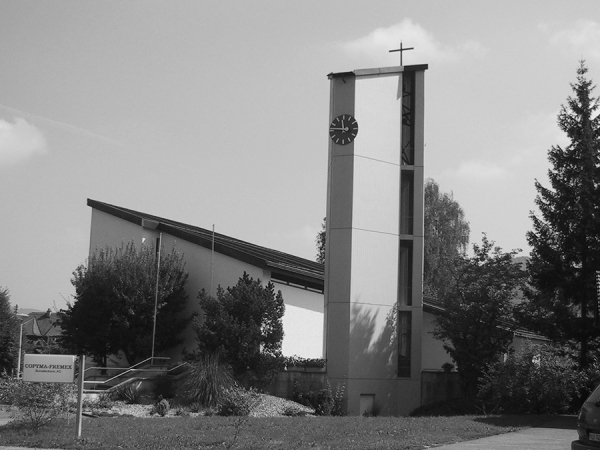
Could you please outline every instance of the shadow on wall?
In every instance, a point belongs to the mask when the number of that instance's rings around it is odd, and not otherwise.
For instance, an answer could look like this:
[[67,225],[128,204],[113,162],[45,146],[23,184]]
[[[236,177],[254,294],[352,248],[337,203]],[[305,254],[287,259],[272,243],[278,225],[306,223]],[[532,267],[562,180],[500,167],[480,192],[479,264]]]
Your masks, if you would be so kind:
[[[397,378],[397,359],[398,355],[397,342],[397,319],[396,306],[388,307],[380,306],[375,308],[370,305],[353,304],[351,326],[350,341],[353,366],[360,377]],[[388,308],[385,319],[381,320],[379,316]]]
[[[396,305],[390,306],[378,306],[353,303],[352,312],[350,339],[351,366],[356,377],[363,378],[388,379],[393,380],[397,379],[398,338],[397,333],[397,316]],[[380,406],[385,409],[395,401],[395,397],[388,391],[386,398],[376,397]]]

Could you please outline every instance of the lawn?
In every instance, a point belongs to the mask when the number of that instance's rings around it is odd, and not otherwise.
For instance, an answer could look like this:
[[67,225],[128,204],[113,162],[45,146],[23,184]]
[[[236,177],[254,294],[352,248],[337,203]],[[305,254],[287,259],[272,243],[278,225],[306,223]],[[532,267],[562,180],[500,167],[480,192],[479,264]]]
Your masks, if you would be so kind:
[[159,417],[149,418],[121,417],[83,418],[82,440],[76,441],[75,421],[57,420],[45,426],[36,434],[16,423],[10,423],[0,428],[0,445],[14,445],[36,447],[70,449],[190,449],[228,448],[249,449],[422,449],[443,444],[469,440],[538,425],[548,419],[542,416],[505,416],[403,417],[269,417],[265,418],[239,417],[202,416],[198,417]]

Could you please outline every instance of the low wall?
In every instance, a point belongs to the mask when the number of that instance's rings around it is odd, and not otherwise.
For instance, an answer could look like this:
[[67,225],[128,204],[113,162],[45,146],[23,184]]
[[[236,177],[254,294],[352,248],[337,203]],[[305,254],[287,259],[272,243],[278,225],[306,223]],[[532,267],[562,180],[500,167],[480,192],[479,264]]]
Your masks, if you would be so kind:
[[[327,377],[324,369],[317,369],[289,368],[286,370],[280,371],[275,379],[265,390],[270,394],[279,397],[289,399],[293,399],[294,391],[294,384],[297,380],[300,392],[317,391],[326,388]],[[460,398],[462,394],[458,372],[428,371],[423,371],[421,379],[421,404],[423,406],[456,398]]]
[[456,372],[430,371],[423,371],[421,380],[421,405],[423,406],[456,398],[460,398],[462,395],[460,384],[459,374]]
[[279,372],[275,380],[267,387],[266,391],[272,395],[288,399],[293,399],[294,389],[294,382],[298,381],[300,392],[317,391],[326,387],[326,374],[324,369],[298,368],[289,368]]

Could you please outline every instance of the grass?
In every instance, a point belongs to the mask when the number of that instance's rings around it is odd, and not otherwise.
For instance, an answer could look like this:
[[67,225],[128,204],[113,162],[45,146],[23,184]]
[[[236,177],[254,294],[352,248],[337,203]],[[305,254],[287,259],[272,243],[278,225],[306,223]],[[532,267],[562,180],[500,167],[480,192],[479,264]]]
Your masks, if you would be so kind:
[[276,417],[266,418],[204,416],[198,417],[146,418],[125,417],[107,418],[83,418],[82,440],[75,440],[75,421],[57,420],[45,426],[36,434],[14,422],[0,428],[0,445],[15,445],[33,447],[72,449],[212,449],[223,448],[256,449],[421,449],[431,446],[463,441],[503,433],[541,424],[549,418],[541,416],[487,416],[421,417]]

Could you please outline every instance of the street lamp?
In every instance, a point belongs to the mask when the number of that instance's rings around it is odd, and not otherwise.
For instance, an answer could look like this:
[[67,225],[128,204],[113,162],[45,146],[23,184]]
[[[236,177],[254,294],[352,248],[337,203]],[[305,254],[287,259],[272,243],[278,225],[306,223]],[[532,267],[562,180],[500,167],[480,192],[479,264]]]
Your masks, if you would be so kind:
[[24,314],[17,314],[17,316],[21,318],[21,321],[19,337],[19,351],[18,356],[17,375],[17,379],[21,378],[20,377],[21,356],[22,348],[22,339],[23,329],[24,325],[35,319],[33,318],[23,322],[23,319],[29,317],[28,315]]

